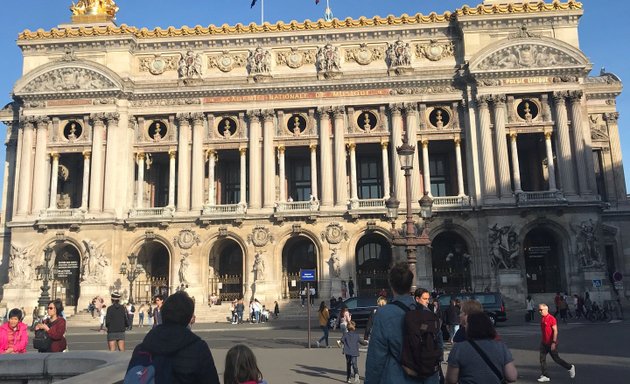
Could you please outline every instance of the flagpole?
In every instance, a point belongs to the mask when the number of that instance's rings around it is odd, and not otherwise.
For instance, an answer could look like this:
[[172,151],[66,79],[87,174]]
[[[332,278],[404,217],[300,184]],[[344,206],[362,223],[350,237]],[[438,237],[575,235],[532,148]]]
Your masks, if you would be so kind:
[[264,21],[264,0],[262,0],[261,5],[261,26],[263,25]]

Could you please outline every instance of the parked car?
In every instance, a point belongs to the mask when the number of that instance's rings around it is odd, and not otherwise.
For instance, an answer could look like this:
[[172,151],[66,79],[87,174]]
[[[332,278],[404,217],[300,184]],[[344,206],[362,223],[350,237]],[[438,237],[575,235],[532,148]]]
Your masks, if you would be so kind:
[[377,307],[377,297],[353,297],[347,299],[342,302],[337,304],[334,308],[330,309],[329,327],[332,328],[338,327],[338,322],[339,314],[343,305],[345,305],[349,310],[351,315],[352,321],[354,321],[358,327],[366,327],[370,315]]
[[481,303],[485,313],[489,316],[493,324],[497,322],[503,322],[507,321],[507,314],[504,302],[501,293],[495,292],[485,292],[481,293],[469,293],[447,294],[443,294],[438,297],[439,305],[442,311],[449,307],[451,298],[459,299],[460,301],[471,300],[476,300]]

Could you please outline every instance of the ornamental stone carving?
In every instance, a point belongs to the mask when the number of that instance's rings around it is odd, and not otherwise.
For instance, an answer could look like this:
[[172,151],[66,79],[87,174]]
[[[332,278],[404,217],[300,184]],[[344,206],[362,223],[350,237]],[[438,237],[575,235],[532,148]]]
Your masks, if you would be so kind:
[[37,77],[31,81],[23,88],[22,92],[68,91],[109,89],[117,87],[112,81],[101,74],[85,68],[68,67],[55,69],[45,73]]
[[276,54],[276,61],[278,65],[285,65],[293,69],[301,68],[300,67],[305,64],[314,64],[316,61],[316,50],[300,50],[297,48],[293,47],[288,51],[281,51]]
[[439,85],[437,86],[418,87],[400,88],[392,89],[390,92],[391,95],[404,95],[425,94],[444,93],[457,91],[455,90],[457,89],[450,85]]
[[321,233],[321,238],[326,241],[330,244],[339,244],[342,240],[346,240],[349,238],[348,234],[339,223],[330,223],[326,228],[326,230]]
[[258,47],[253,50],[249,50],[249,55],[247,59],[247,67],[250,75],[269,74],[271,70],[271,53],[266,49],[259,45]]
[[252,234],[248,234],[248,241],[253,244],[257,247],[262,247],[273,241],[273,237],[271,234],[269,229],[263,226],[257,226],[252,230]]
[[208,62],[208,69],[217,68],[223,72],[227,73],[236,68],[244,67],[247,61],[246,57],[241,54],[231,54],[226,50],[219,55],[211,56]]
[[180,55],[178,66],[178,74],[180,79],[187,79],[200,78],[203,74],[203,61],[202,57],[200,53],[195,54],[192,50],[189,50],[185,53]]
[[575,240],[577,255],[577,259],[581,268],[602,268],[605,266],[605,262],[601,260],[601,257],[599,249],[600,246],[599,241],[596,235],[597,225],[592,219],[581,221],[580,225],[571,223],[571,228],[575,234]]
[[317,67],[318,71],[322,73],[325,78],[337,78],[341,71],[340,55],[339,52],[339,48],[334,46],[330,43],[327,43],[326,45],[320,48],[317,54]]
[[201,104],[201,100],[198,98],[187,98],[183,99],[177,98],[170,98],[168,99],[162,99],[140,100],[132,100],[130,104],[134,107],[141,107],[164,106],[168,106],[191,105],[196,105]]
[[174,239],[174,244],[180,248],[186,250],[192,248],[195,244],[199,244],[201,240],[199,236],[193,231],[189,229],[185,229],[180,231],[180,233]]
[[589,114],[589,123],[591,135],[592,140],[603,141],[608,141],[609,138],[606,132],[607,130],[606,123],[602,119],[602,115],[598,114]]
[[389,44],[386,54],[387,56],[386,60],[389,67],[390,71],[394,71],[397,74],[401,74],[411,70],[411,47],[409,43],[406,43],[399,39],[396,42]]
[[369,48],[367,44],[362,43],[359,48],[353,48],[345,50],[345,60],[349,62],[353,61],[361,65],[367,65],[376,60],[381,60],[384,58],[385,50],[381,47],[377,47]]
[[489,228],[488,238],[489,240],[489,253],[491,265],[496,269],[506,269],[519,268],[519,257],[521,249],[517,234],[512,226],[506,226],[500,227],[496,224]]
[[417,57],[423,57],[431,61],[438,61],[444,58],[454,55],[454,44],[451,42],[441,44],[436,40],[431,40],[429,44],[420,45],[420,44],[416,46],[416,53]]
[[81,266],[81,280],[90,283],[101,283],[105,281],[105,271],[109,263],[108,259],[105,254],[104,249],[105,241],[97,245],[93,240],[87,239],[89,240],[83,240],[85,247],[83,254]]
[[479,64],[478,68],[483,70],[498,69],[513,69],[538,67],[543,68],[557,66],[566,66],[580,64],[577,60],[564,52],[552,47],[534,44],[518,44],[498,50],[487,57]]
[[11,244],[11,248],[9,256],[9,285],[16,287],[24,287],[30,285],[32,278],[31,273],[34,269],[32,264],[33,260],[33,256],[31,252],[32,245],[28,245],[23,247],[20,247],[14,244]]
[[158,54],[152,57],[148,57],[140,58],[139,71],[142,72],[149,72],[154,75],[160,75],[167,71],[172,71],[178,69],[178,56],[162,56]]

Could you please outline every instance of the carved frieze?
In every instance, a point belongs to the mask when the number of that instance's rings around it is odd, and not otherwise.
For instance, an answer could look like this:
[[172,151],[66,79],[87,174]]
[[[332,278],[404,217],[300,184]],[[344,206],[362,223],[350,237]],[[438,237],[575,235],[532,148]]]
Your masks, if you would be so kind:
[[507,47],[493,53],[487,57],[479,64],[478,68],[483,70],[498,69],[507,69],[534,68],[538,67],[543,68],[556,66],[573,65],[580,64],[577,60],[564,52],[552,47],[541,45],[524,43],[526,44],[519,44]]
[[252,233],[248,235],[248,241],[253,244],[257,247],[262,247],[266,245],[270,242],[273,242],[273,237],[269,229],[263,226],[256,226],[252,231]]
[[278,65],[285,65],[290,68],[295,69],[299,68],[303,65],[308,64],[314,64],[316,61],[316,51],[311,49],[304,50],[300,50],[297,48],[293,47],[288,51],[281,51],[276,54],[276,61]]
[[161,99],[139,100],[132,100],[130,104],[134,107],[140,107],[163,106],[167,106],[190,105],[194,105],[201,104],[201,100],[198,98],[187,98],[183,99],[177,98],[171,98],[169,99]]
[[521,246],[516,232],[513,226],[507,226],[499,227],[497,223],[493,226],[488,228],[489,252],[491,265],[495,268],[500,269],[504,269],[519,268],[519,258],[521,251]]
[[244,67],[247,60],[244,54],[231,54],[226,50],[219,55],[210,56],[208,62],[208,69],[217,68],[223,72],[227,73],[236,68]]
[[357,48],[351,48],[345,50],[345,61],[349,62],[353,61],[361,65],[367,65],[374,61],[383,59],[385,54],[385,49],[382,47],[368,47],[368,44],[363,43]]
[[416,87],[402,88],[391,89],[390,93],[392,95],[401,95],[424,94],[442,93],[453,92],[457,89],[450,85],[440,85],[438,86]]
[[178,69],[178,56],[164,56],[157,54],[152,57],[146,57],[140,58],[139,69],[140,72],[149,72],[154,75],[160,75],[167,71],[172,71]]
[[65,91],[88,90],[95,90],[115,88],[115,84],[103,75],[91,70],[83,68],[78,68],[68,67],[55,69],[38,76],[27,84],[22,91],[27,92]]
[[418,44],[416,47],[416,56],[420,58],[424,57],[425,58],[431,61],[438,61],[444,58],[454,55],[454,46],[453,42],[444,43],[440,43],[436,40],[431,40],[429,44]]
[[606,132],[607,130],[606,124],[603,120],[601,114],[589,114],[589,123],[591,135],[591,140],[602,141],[608,141],[609,138]]

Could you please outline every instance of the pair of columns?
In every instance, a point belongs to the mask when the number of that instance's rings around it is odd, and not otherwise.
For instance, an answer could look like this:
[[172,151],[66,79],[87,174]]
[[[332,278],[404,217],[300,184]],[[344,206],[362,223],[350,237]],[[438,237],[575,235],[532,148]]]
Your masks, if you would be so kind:
[[[51,153],[51,174],[50,191],[49,196],[50,196],[48,209],[57,209],[58,180],[59,174],[59,159],[60,155],[57,153]],[[90,175],[90,158],[91,154],[88,150],[83,153],[83,175],[82,186],[81,203],[80,210],[86,210],[88,205],[88,199]]]

